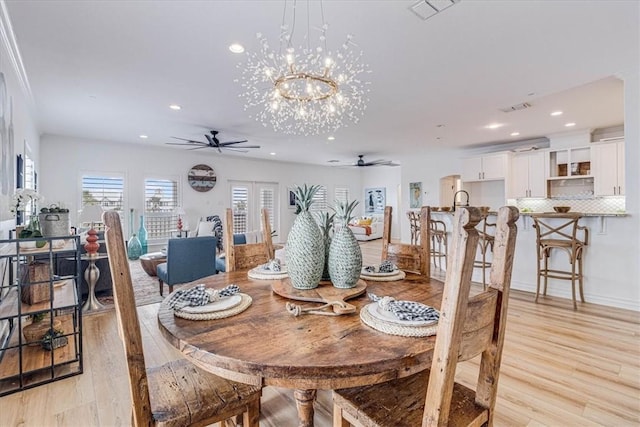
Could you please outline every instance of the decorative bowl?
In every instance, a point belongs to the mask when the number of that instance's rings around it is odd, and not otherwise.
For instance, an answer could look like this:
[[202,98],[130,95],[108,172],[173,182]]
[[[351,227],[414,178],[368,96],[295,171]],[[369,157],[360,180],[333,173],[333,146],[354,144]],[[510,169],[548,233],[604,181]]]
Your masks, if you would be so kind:
[[440,210],[444,212],[449,212],[451,209],[451,207],[447,206],[443,206],[445,207],[440,207]]
[[570,211],[571,207],[567,206],[554,206],[553,209],[558,213],[567,213]]
[[432,208],[431,206],[431,211],[437,212],[440,211],[440,207],[433,206]]

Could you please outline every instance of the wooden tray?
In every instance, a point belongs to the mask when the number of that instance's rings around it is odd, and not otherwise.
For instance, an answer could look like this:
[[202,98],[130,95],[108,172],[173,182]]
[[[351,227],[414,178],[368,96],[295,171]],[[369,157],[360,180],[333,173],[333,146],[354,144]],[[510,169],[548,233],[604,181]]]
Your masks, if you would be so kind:
[[[282,297],[294,300],[310,302],[327,303],[335,301],[343,302],[349,299],[359,296],[365,292],[367,285],[364,280],[359,279],[355,287],[347,289],[337,288],[332,285],[330,281],[321,281],[318,287],[314,289],[303,290],[294,288],[289,278],[278,280],[274,280],[272,284],[272,291]],[[335,313],[341,314],[356,313],[356,307],[350,304],[345,303],[345,308],[333,307]]]

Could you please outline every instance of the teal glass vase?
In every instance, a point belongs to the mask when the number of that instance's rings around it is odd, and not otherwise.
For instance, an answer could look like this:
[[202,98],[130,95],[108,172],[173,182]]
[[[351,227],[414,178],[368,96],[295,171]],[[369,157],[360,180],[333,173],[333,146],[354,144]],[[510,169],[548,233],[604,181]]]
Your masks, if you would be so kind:
[[142,246],[140,241],[134,232],[133,234],[134,226],[134,211],[135,210],[131,209],[130,222],[130,231],[133,233],[127,244],[127,252],[129,260],[137,260],[142,254]]
[[140,217],[140,227],[138,231],[138,238],[140,242],[141,246],[141,254],[145,254],[148,252],[148,248],[147,231],[145,227],[144,218],[143,214]]

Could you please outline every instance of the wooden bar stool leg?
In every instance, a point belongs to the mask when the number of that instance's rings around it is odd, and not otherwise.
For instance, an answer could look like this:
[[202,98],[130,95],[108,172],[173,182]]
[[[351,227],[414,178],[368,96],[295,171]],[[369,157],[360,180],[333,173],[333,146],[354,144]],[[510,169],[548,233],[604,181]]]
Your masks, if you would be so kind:
[[544,282],[543,295],[546,296],[547,294],[548,274],[548,262],[550,254],[550,250],[545,249],[544,258]]
[[579,281],[579,290],[580,294],[581,302],[585,302],[583,290],[583,268],[582,253],[579,254],[578,261]]

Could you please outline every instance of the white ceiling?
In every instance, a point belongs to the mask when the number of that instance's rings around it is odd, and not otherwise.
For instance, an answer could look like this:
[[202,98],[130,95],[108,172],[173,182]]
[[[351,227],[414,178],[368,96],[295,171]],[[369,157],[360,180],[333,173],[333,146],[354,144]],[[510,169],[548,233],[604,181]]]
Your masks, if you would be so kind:
[[[175,136],[205,141],[203,134],[210,129],[220,129],[220,141],[242,138],[263,147],[242,156],[322,164],[333,158],[348,163],[364,153],[370,161],[379,158],[394,159],[423,146],[464,146],[528,139],[565,131],[565,122],[576,122],[576,129],[609,127],[623,123],[623,84],[618,77],[638,59],[638,1],[529,1],[521,0],[499,1],[464,0],[425,22],[407,8],[416,1],[324,1],[324,16],[329,25],[328,46],[342,44],[348,32],[353,35],[372,71],[370,101],[362,122],[339,130],[331,143],[324,136],[298,137],[277,134],[248,117],[238,93],[241,56],[230,53],[227,46],[240,41],[249,50],[257,50],[256,32],[263,32],[275,47],[285,1],[6,1],[6,5],[35,100],[41,133],[140,144],[177,150],[186,148],[165,146]],[[500,108],[524,102],[533,106],[523,111],[504,113]],[[483,126],[493,122],[504,123],[502,128],[487,131]],[[167,108],[174,102],[184,107],[178,113]],[[548,113],[559,108],[565,113],[554,119]],[[219,156],[215,150],[205,149],[202,155]],[[508,135],[519,130],[518,138]],[[150,136],[142,141],[139,134]]]

